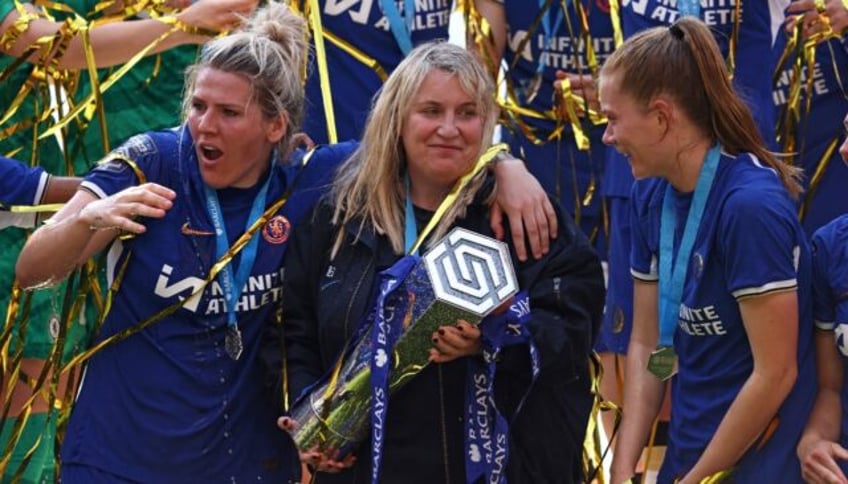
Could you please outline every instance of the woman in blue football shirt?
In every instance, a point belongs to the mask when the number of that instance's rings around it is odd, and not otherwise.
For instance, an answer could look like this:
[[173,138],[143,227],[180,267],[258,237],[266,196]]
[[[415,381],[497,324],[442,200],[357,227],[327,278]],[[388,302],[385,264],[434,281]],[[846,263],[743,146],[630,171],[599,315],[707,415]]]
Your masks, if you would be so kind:
[[[815,341],[817,376],[819,386],[814,408],[797,448],[797,453],[802,465],[803,477],[808,482],[816,483],[845,482],[848,469],[848,420],[845,413],[847,409],[843,404],[847,387],[845,383],[845,363],[848,356],[848,343],[845,332],[848,327],[848,212],[817,230],[812,238],[813,257],[814,315],[816,326]],[[848,137],[839,150],[843,160],[848,164]],[[848,133],[848,115],[843,122]]]
[[725,63],[710,31],[701,21],[686,17],[669,26],[650,29],[631,37],[603,66],[599,87],[602,109],[610,120],[603,140],[627,156],[638,181],[633,192],[631,272],[634,277],[634,325],[627,358],[623,419],[612,467],[612,482],[619,483],[631,477],[663,398],[663,379],[672,377],[672,404],[668,447],[658,481],[692,483],[730,471],[735,482],[798,482],[801,472],[793,451],[812,403],[813,373],[809,251],[791,199],[800,191],[794,170],[776,160],[766,149],[750,111],[734,92]]

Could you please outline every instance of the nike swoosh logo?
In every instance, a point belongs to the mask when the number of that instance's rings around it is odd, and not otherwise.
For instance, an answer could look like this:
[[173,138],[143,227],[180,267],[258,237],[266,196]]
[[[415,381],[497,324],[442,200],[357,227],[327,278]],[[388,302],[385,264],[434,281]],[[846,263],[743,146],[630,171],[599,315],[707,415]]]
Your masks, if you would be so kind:
[[185,222],[181,228],[181,233],[185,235],[192,236],[212,236],[216,234],[211,231],[200,230],[194,229],[190,227],[188,222]]

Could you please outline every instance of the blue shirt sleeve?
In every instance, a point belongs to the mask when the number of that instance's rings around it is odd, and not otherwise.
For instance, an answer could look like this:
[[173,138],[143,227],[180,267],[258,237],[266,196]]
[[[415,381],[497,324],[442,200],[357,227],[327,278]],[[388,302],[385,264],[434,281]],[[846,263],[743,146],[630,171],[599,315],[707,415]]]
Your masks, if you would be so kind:
[[[140,134],[133,137],[107,155],[84,179],[80,186],[100,198],[104,198],[140,183],[139,177],[131,164],[124,160],[130,160],[145,174],[157,174],[162,167],[160,150],[150,134]],[[154,180],[161,177],[153,176]]]
[[637,180],[633,187],[632,198],[631,225],[631,252],[630,257],[631,273],[634,278],[649,282],[656,282],[658,278],[657,258],[660,214],[661,205],[657,205],[653,194],[666,185],[656,180]]
[[0,203],[7,205],[37,205],[43,197],[49,177],[41,167],[29,167],[16,160],[0,156]]
[[818,329],[833,330],[838,323],[848,323],[848,213],[838,218],[816,231],[812,238],[813,256],[814,316]]
[[797,266],[800,253],[799,224],[792,203],[776,176],[770,171],[764,171],[763,177],[756,179],[754,183],[729,195],[722,211],[717,242],[723,255],[728,290],[738,299],[797,287]]

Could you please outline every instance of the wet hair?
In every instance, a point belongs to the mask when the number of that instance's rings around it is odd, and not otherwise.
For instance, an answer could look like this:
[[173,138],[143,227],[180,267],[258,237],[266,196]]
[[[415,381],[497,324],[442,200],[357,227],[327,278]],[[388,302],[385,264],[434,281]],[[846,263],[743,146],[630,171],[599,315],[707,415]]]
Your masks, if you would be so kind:
[[278,152],[285,160],[292,135],[300,131],[305,109],[305,96],[302,79],[309,51],[305,20],[283,4],[270,1],[264,7],[257,9],[240,30],[207,43],[202,49],[198,62],[188,68],[186,75],[186,85],[183,110],[188,112],[198,73],[206,67],[242,76],[250,82],[252,93],[252,100],[258,104],[264,116],[269,120],[284,114],[287,120],[286,134],[278,144]]
[[641,32],[632,37],[609,57],[602,68],[601,75],[616,76],[621,91],[645,106],[660,95],[670,96],[702,132],[721,144],[724,151],[734,155],[746,152],[751,153],[763,163],[776,171],[787,190],[795,198],[801,193],[800,170],[779,160],[767,149],[749,108],[733,89],[730,75],[715,39],[707,26],[700,20],[685,16],[669,27],[656,27]]
[[[360,147],[339,170],[331,194],[336,207],[332,223],[340,225],[341,231],[332,253],[336,254],[341,243],[345,226],[355,220],[371,226],[379,233],[386,234],[395,253],[402,254],[404,249],[404,224],[406,191],[404,175],[407,169],[401,131],[410,112],[413,99],[429,73],[438,70],[454,75],[465,92],[472,97],[484,122],[480,155],[489,145],[495,125],[495,110],[494,87],[489,75],[476,58],[464,48],[445,42],[431,42],[414,48],[393,72],[375,98],[365,129]],[[465,209],[483,183],[485,176],[484,170],[469,184],[432,234],[430,240],[438,240],[456,218],[463,215]]]

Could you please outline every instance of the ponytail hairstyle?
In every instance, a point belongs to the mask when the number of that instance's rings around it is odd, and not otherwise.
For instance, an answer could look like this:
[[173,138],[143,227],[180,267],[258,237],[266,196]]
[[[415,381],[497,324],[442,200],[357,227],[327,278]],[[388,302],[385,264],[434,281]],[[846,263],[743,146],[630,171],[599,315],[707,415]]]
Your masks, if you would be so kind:
[[281,3],[270,1],[264,7],[257,9],[240,30],[207,43],[202,49],[199,61],[187,69],[186,76],[186,94],[183,103],[184,114],[188,112],[198,73],[206,67],[242,76],[250,82],[253,102],[257,102],[264,116],[269,120],[282,115],[287,119],[287,130],[277,146],[278,157],[287,160],[291,137],[299,131],[304,117],[305,99],[302,77],[309,50],[305,20]]
[[720,143],[724,151],[733,155],[749,152],[766,165],[775,170],[793,199],[801,193],[800,170],[780,161],[766,148],[750,110],[733,89],[730,75],[715,39],[707,26],[701,21],[692,17],[684,17],[668,27],[656,27],[641,32],[632,37],[611,55],[602,67],[602,75],[616,75],[622,92],[646,106],[659,95],[670,96],[703,133]]

